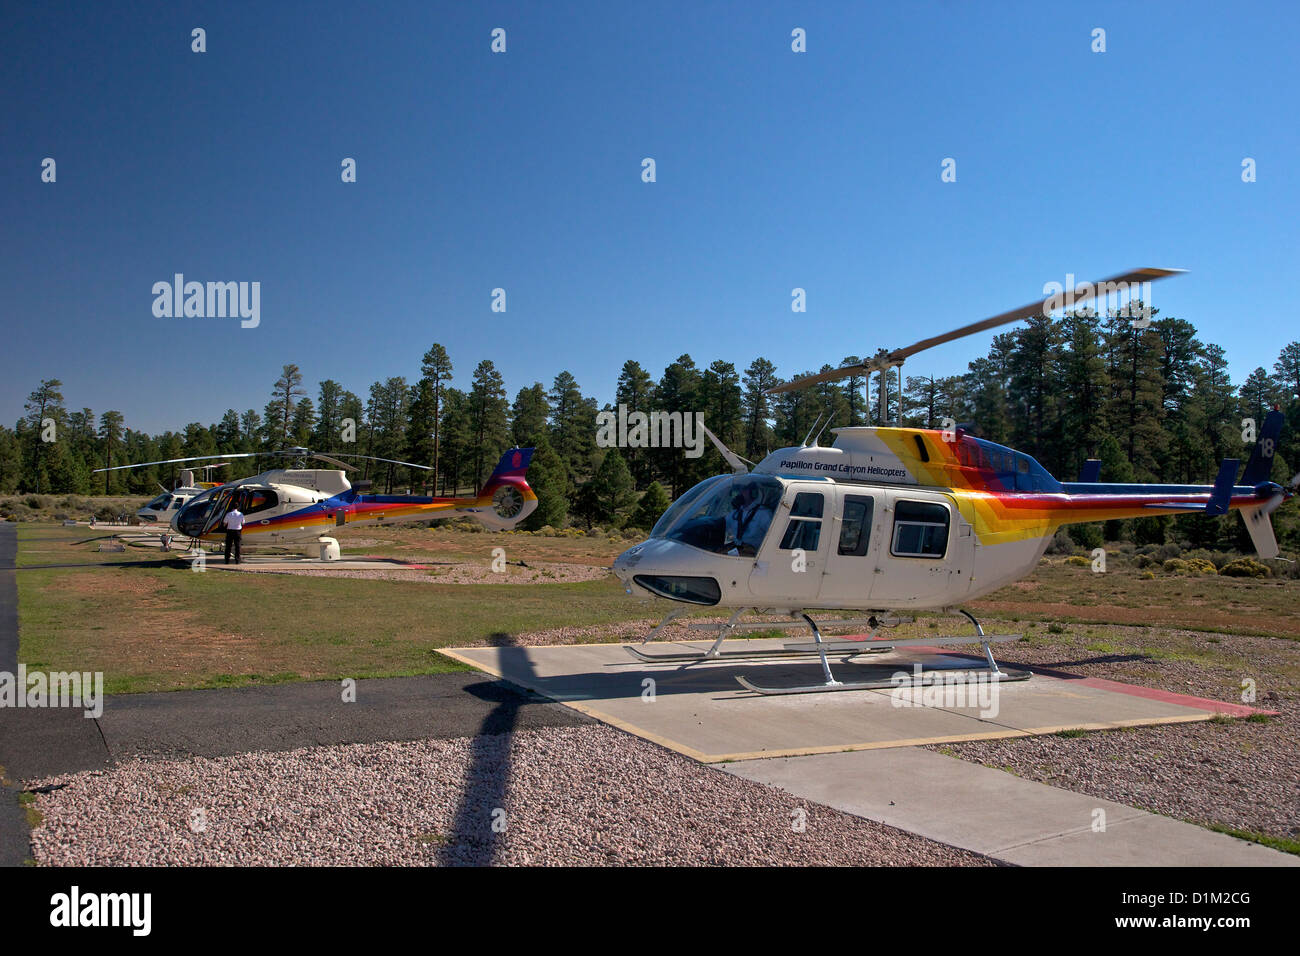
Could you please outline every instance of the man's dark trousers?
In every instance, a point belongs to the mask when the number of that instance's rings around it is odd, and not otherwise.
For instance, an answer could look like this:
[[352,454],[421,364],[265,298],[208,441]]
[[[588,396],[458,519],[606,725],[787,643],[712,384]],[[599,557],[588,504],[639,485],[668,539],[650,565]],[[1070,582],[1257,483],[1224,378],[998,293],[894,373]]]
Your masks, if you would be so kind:
[[230,563],[232,547],[236,564],[242,563],[242,532],[237,530],[226,530],[225,537],[224,553],[225,563]]

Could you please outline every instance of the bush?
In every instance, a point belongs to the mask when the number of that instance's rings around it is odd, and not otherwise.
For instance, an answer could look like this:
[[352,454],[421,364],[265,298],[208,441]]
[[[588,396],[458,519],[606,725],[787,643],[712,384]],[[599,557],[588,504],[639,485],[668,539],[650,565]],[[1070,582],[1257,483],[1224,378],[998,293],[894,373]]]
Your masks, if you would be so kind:
[[1093,561],[1088,557],[1079,555],[1075,555],[1067,558],[1065,563],[1070,566],[1083,567],[1091,567]]
[[1199,575],[1204,574],[1217,574],[1217,569],[1213,562],[1200,558],[1187,559],[1172,558],[1164,561],[1162,567],[1165,572],[1173,573]]
[[1218,571],[1223,576],[1241,577],[1264,578],[1272,576],[1272,572],[1269,567],[1250,557],[1241,557],[1226,564]]
[[1104,541],[1102,525],[1097,523],[1072,525],[1068,530],[1069,537],[1077,544],[1083,548],[1090,551],[1103,545]]
[[1057,530],[1053,538],[1046,548],[1045,553],[1051,555],[1071,555],[1077,551],[1076,545],[1070,534],[1065,528]]

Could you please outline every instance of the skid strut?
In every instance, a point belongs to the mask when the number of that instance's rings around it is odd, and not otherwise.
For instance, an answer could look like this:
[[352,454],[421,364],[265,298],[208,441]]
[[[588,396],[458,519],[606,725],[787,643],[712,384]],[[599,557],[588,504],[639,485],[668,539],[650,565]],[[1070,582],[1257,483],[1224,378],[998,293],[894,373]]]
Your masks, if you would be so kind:
[[[825,654],[825,648],[816,623],[804,612],[802,616],[812,631],[821,656],[824,683],[782,687],[766,686],[754,683],[743,676],[737,676],[737,681],[745,688],[761,695],[785,695],[839,691],[888,689],[934,683],[941,669],[922,670],[918,667],[910,676],[907,672],[899,672],[886,678],[854,682],[841,682],[834,678]],[[978,621],[968,612],[963,609],[959,611],[975,625],[977,633],[971,636],[909,639],[893,642],[893,647],[906,646],[926,646],[980,643],[988,668],[973,668],[968,671],[971,680],[1015,681],[1028,679],[1031,673],[1023,669],[1003,670],[999,668],[991,652],[991,643],[1018,640],[1020,635],[986,635]]]
[[[690,651],[650,654],[635,646],[624,645],[625,650],[637,660],[646,662],[685,663],[743,659],[754,660],[805,657],[815,652],[824,660],[827,654],[846,657],[887,652],[893,649],[891,645],[880,643],[873,645],[866,641],[837,640],[825,641],[807,614],[801,615],[806,623],[792,622],[754,622],[747,624],[740,623],[741,616],[753,608],[741,607],[736,610],[727,621],[721,624],[691,624],[692,629],[718,630],[718,636],[707,651]],[[724,640],[739,630],[783,628],[794,625],[813,627],[815,643],[789,643],[780,648],[721,651]],[[687,609],[675,608],[641,642],[642,647]],[[873,618],[868,621],[836,621],[827,623],[839,626],[850,626],[862,623],[871,623],[873,640],[881,625]]]

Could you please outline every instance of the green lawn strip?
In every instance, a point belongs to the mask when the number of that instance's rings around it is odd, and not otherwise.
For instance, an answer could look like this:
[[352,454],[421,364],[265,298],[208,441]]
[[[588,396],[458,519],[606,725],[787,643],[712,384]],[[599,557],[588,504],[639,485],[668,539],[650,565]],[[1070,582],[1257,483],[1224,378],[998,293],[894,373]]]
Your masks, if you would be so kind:
[[[599,625],[644,618],[655,613],[647,605],[628,598],[615,581],[529,585],[458,585],[210,571],[198,574],[180,568],[36,569],[19,575],[21,658],[31,669],[103,671],[108,693],[274,683],[285,681],[441,673],[466,669],[436,649],[488,640],[507,642],[517,633],[554,627]],[[154,578],[160,586],[149,595],[154,615],[175,613],[175,629],[159,634],[152,646],[124,649],[121,637],[133,608],[129,594],[118,607],[102,593],[85,594],[60,586],[76,575],[124,575]],[[243,670],[232,668],[227,660],[204,661],[202,657],[179,669],[161,669],[156,658],[167,656],[166,642],[190,642],[205,632],[238,636]]]
[[1286,837],[1275,836],[1260,832],[1240,829],[1221,824],[1194,820],[1189,822],[1196,823],[1210,830],[1291,854],[1300,855],[1300,841]]

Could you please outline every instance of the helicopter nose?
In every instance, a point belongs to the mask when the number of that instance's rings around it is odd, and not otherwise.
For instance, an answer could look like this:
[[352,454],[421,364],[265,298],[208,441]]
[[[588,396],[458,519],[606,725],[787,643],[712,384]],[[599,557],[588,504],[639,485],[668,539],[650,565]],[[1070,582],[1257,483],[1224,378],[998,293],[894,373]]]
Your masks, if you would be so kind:
[[612,566],[612,570],[615,575],[630,593],[631,589],[633,569],[639,564],[647,544],[644,542],[626,550],[615,559]]

